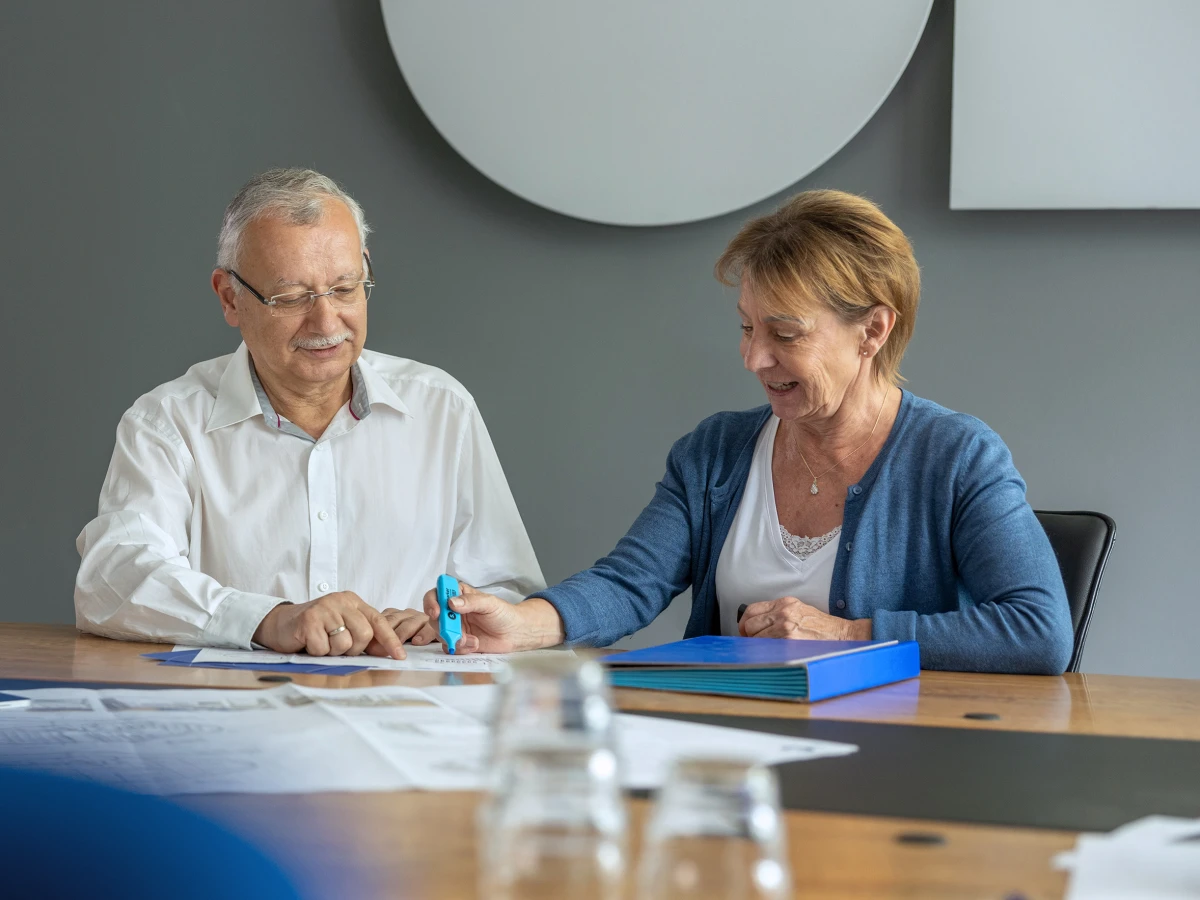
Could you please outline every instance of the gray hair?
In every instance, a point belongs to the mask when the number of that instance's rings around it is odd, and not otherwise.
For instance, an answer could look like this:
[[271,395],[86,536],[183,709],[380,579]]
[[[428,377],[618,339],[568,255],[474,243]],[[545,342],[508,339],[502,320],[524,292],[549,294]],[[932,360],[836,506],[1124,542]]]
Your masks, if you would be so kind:
[[360,205],[333,180],[311,169],[291,168],[276,168],[256,175],[240,189],[226,209],[218,237],[217,267],[233,268],[237,263],[244,231],[253,220],[263,216],[278,218],[292,225],[311,225],[322,219],[324,202],[331,198],[339,200],[349,208],[357,227],[361,245],[365,250],[367,236],[370,232]]

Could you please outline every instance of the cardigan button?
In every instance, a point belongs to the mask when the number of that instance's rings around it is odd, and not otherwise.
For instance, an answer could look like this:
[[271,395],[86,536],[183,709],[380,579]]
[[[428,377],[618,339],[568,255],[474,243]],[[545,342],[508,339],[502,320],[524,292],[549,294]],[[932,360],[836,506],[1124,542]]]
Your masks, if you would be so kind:
[[836,604],[838,609],[845,609],[846,605],[845,600],[838,600]]

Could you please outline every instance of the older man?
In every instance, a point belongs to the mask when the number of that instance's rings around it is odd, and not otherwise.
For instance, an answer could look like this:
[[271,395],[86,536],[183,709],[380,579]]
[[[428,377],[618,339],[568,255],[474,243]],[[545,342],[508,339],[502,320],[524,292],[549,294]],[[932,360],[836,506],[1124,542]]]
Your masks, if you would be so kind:
[[421,608],[421,597],[442,571],[516,601],[545,583],[483,421],[472,398],[458,382],[439,369],[364,349],[368,303],[374,283],[361,207],[331,180],[308,169],[266,171],[246,184],[226,209],[212,282],[227,323],[240,330],[243,342],[234,354],[197,364],[181,377],[141,397],[122,417],[97,516],[76,540],[82,560],[74,595],[80,629],[116,638],[247,648],[253,643],[280,651],[327,655],[370,653],[403,658],[405,640],[424,645],[437,638]]

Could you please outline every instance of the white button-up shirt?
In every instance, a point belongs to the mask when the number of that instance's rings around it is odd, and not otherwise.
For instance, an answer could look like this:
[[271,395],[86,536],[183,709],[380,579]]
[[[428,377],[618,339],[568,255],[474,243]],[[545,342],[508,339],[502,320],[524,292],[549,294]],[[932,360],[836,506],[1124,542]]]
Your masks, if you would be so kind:
[[260,620],[280,601],[304,602],[334,591],[352,590],[374,607],[421,608],[422,597],[444,572],[513,602],[544,586],[544,579],[487,431],[471,395],[447,373],[416,362],[364,350],[352,371],[353,396],[316,441],[274,411],[258,383],[244,343],[234,354],[194,365],[185,375],[141,397],[119,422],[114,453],[100,496],[98,514],[76,539],[82,561],[75,588],[76,623],[81,630],[117,638],[248,648]]

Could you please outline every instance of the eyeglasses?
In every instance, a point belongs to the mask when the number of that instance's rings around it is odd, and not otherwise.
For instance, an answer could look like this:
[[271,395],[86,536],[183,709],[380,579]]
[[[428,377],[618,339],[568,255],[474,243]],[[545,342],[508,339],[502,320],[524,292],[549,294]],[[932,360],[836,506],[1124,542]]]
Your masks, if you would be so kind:
[[268,307],[273,317],[285,317],[305,314],[313,308],[317,299],[321,297],[329,297],[332,305],[336,308],[347,308],[367,301],[375,284],[369,257],[364,253],[367,275],[366,279],[333,285],[328,291],[319,293],[311,291],[293,291],[266,297],[250,285],[234,269],[224,269],[262,303]]

